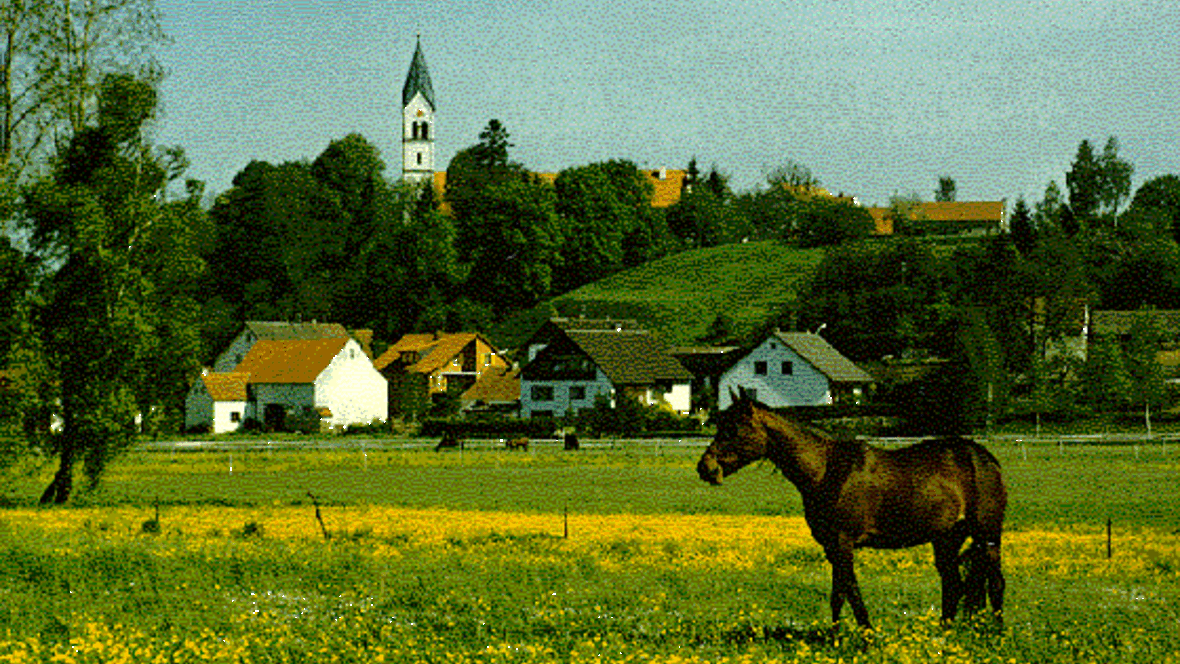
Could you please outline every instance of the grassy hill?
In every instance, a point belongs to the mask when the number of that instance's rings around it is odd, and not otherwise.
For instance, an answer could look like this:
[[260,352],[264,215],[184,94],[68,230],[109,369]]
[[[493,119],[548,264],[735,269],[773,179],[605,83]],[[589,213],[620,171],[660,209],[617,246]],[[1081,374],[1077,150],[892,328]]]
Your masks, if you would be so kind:
[[552,299],[503,322],[490,332],[498,344],[515,347],[521,343],[549,316],[584,316],[590,318],[634,318],[673,344],[690,343],[704,335],[717,315],[723,313],[733,321],[736,333],[746,334],[761,326],[773,312],[794,299],[798,289],[807,279],[823,255],[822,250],[801,250],[768,241],[724,246],[682,252],[614,275]]

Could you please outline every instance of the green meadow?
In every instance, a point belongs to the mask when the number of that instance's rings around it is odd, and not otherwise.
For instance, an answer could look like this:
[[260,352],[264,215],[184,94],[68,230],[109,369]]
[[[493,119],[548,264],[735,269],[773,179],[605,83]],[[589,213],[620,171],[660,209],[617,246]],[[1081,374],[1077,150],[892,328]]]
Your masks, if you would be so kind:
[[536,443],[525,453],[481,447],[439,453],[426,445],[350,440],[327,449],[238,444],[199,449],[140,448],[116,463],[105,483],[67,508],[38,509],[30,503],[52,468],[29,462],[8,473],[0,519],[0,662],[216,661],[657,662],[928,662],[1167,662],[1180,658],[1180,447],[993,444],[1010,488],[1011,504],[1004,550],[1009,602],[1003,625],[979,617],[944,629],[937,616],[939,586],[928,549],[857,552],[858,575],[877,630],[865,634],[847,622],[834,632],[827,624],[828,567],[802,521],[798,494],[769,464],[745,469],[718,488],[698,481],[693,467],[704,443],[618,442],[566,453],[556,444]]

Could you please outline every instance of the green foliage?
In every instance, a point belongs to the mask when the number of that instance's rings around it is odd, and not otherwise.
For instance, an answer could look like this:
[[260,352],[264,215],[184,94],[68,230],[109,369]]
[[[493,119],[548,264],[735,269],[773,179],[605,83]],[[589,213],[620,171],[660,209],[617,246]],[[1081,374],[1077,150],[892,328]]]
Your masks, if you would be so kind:
[[954,178],[949,176],[939,176],[938,187],[934,192],[935,196],[934,200],[937,202],[952,202],[956,200],[957,188]]
[[813,329],[827,323],[824,337],[842,353],[854,360],[877,359],[887,355],[899,355],[914,349],[929,349],[934,346],[943,314],[938,306],[944,289],[944,272],[929,246],[909,238],[877,245],[851,244],[830,249],[817,267],[808,289],[800,299],[799,328]]
[[1113,225],[1122,202],[1129,198],[1133,168],[1131,164],[1118,156],[1118,141],[1112,135],[1107,141],[1101,155],[1095,155],[1093,146],[1086,139],[1080,143],[1070,171],[1066,175],[1066,184],[1069,191],[1069,207],[1072,214],[1082,223]]
[[649,218],[655,215],[651,207],[652,185],[632,162],[616,160],[567,169],[559,173],[555,181],[556,209],[563,221],[564,239],[562,246],[563,266],[556,276],[554,287],[562,293],[617,272],[628,265],[644,262],[651,244]]
[[177,174],[170,166],[183,161],[178,150],[154,154],[141,137],[141,127],[154,113],[155,93],[150,82],[123,75],[106,76],[101,87],[98,120],[75,135],[61,150],[52,175],[30,186],[24,198],[30,241],[49,273],[39,285],[45,304],[36,317],[42,344],[28,349],[46,352],[60,382],[64,429],[53,441],[60,471],[42,497],[46,501],[64,502],[71,495],[73,466],[80,463],[93,487],[112,458],[130,446],[138,429],[135,416],[159,408],[175,412],[181,407],[186,377],[195,369],[196,283],[205,265],[196,255],[195,239],[202,231],[203,215],[194,197],[200,189],[191,187],[189,201],[167,201],[168,178]]
[[798,202],[795,211],[798,243],[801,247],[808,248],[839,245],[843,243],[864,239],[871,235],[874,229],[872,217],[866,209],[846,201],[817,198]]
[[1019,197],[1016,201],[1010,222],[1010,232],[1014,245],[1021,254],[1026,256],[1036,247],[1037,230],[1034,226],[1031,212],[1023,197]]
[[1127,214],[1123,218],[1122,223],[1128,223],[1128,217],[1138,217],[1152,220],[1158,230],[1167,230],[1175,240],[1180,241],[1180,176],[1168,174],[1150,179],[1143,183],[1136,191]]
[[900,236],[919,236],[927,233],[927,220],[920,206],[921,199],[916,193],[906,196],[895,195],[890,198],[889,210],[886,214],[886,218],[892,221],[893,234]]
[[578,432],[592,437],[613,436],[632,437],[651,432],[692,431],[700,429],[700,422],[694,419],[682,417],[660,405],[647,405],[640,403],[637,399],[624,396],[616,398],[614,407],[611,403],[611,399],[603,394],[598,394],[592,407],[579,410],[571,419]]

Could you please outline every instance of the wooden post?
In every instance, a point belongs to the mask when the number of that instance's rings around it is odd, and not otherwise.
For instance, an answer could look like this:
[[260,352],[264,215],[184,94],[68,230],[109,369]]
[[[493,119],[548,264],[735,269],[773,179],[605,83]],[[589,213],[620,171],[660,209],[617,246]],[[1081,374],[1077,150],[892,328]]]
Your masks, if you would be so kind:
[[1108,517],[1106,524],[1106,534],[1107,540],[1106,545],[1106,556],[1109,561],[1112,557],[1113,552],[1112,549],[1112,520]]
[[568,509],[568,503],[566,503],[563,508],[563,539],[569,539]]

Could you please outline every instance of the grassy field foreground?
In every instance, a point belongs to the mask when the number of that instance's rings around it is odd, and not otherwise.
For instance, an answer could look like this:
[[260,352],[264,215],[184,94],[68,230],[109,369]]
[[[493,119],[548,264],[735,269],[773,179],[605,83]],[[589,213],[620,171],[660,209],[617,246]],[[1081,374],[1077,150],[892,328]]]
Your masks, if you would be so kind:
[[[878,631],[864,634],[847,625],[834,635],[826,628],[828,568],[797,511],[785,479],[754,469],[718,491],[691,481],[665,492],[639,483],[691,474],[691,452],[654,456],[615,451],[584,455],[469,453],[465,458],[422,452],[370,455],[366,461],[339,453],[239,456],[232,482],[223,457],[130,458],[113,471],[111,485],[88,498],[92,506],[61,509],[10,508],[0,513],[0,662],[308,662],[343,661],[526,662],[1013,662],[1180,662],[1180,537],[1158,515],[1174,517],[1173,487],[1154,491],[1139,485],[1145,477],[1175,478],[1176,462],[1164,455],[1148,458],[1111,450],[1064,459],[1053,450],[1002,451],[1018,509],[1004,545],[1010,604],[1005,625],[963,623],[945,631],[937,622],[938,585],[928,549],[858,553],[858,574]],[[1103,491],[1138,503],[1137,518],[1122,517],[1107,561],[1104,532],[1088,523],[1102,508]],[[568,503],[570,493],[613,477],[625,478],[588,503]],[[465,474],[477,479],[459,494],[476,489],[493,508],[476,508],[472,496],[451,496],[443,488]],[[165,492],[159,514],[132,489],[146,483]],[[304,489],[314,485],[321,498],[322,526]],[[763,509],[771,485],[779,514]],[[556,478],[555,496],[537,496]],[[1088,493],[1096,505],[1076,513]],[[1079,486],[1103,477],[1105,488]]]

